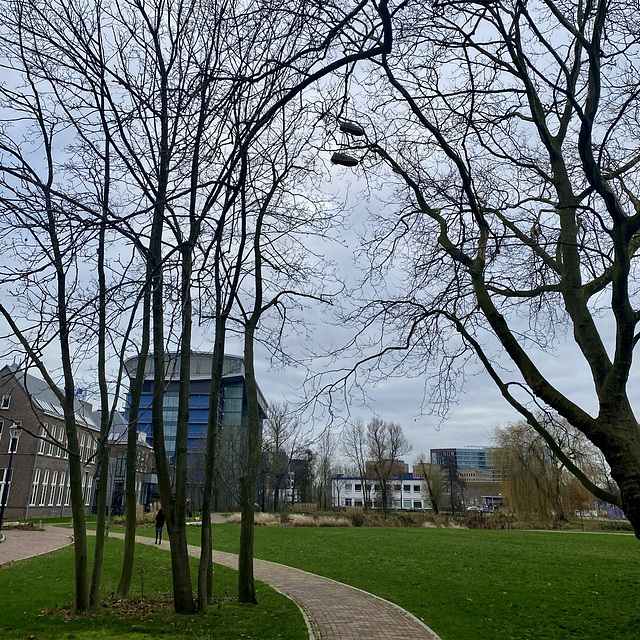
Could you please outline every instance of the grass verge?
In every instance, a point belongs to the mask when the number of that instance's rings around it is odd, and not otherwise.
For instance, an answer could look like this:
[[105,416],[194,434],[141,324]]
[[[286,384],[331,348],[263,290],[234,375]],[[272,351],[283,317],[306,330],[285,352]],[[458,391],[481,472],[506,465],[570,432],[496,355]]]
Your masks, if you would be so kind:
[[[103,601],[97,609],[85,615],[76,615],[73,611],[73,552],[71,546],[42,556],[0,566],[0,600],[3,606],[0,621],[0,638],[8,640],[21,638],[40,639],[155,639],[160,638],[183,639],[217,639],[240,638],[296,640],[307,637],[306,626],[296,604],[262,583],[257,584],[258,607],[237,603],[237,573],[225,567],[215,566],[214,586],[216,602],[206,615],[177,616],[172,611],[170,554],[166,551],[142,545],[137,545],[132,586],[129,601],[115,600],[112,596],[118,581],[124,542],[116,539],[107,539],[105,547],[102,586]],[[192,558],[192,578],[197,579],[197,561]],[[88,538],[91,554],[95,540]]]
[[[638,542],[634,537],[600,534],[511,531],[481,531],[409,528],[301,528],[255,527],[256,556],[296,567],[350,584],[397,603],[421,619],[444,639],[464,640],[515,639],[521,640],[580,639],[637,640],[640,636],[638,562]],[[238,525],[214,525],[214,546],[221,551],[238,552]],[[191,544],[198,544],[200,531],[189,531]]]

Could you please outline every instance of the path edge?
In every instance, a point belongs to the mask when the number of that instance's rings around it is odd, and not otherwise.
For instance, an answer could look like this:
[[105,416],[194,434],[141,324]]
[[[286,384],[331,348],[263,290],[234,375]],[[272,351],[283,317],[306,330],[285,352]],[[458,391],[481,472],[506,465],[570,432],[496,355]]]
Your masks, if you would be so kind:
[[[408,618],[412,619],[426,630],[433,636],[433,640],[442,640],[438,634],[425,623],[415,615],[397,604],[382,597],[362,589],[319,574],[317,574],[288,565],[262,559],[256,558],[258,561],[288,568],[315,577],[319,577],[329,581],[359,592],[383,602],[398,610]],[[297,603],[299,607],[301,606]]]
[[321,640],[322,636],[317,622],[310,611],[309,611],[305,605],[289,594],[285,593],[276,587],[264,580],[259,580],[261,582],[291,601],[298,607],[306,625],[309,637],[309,640]]

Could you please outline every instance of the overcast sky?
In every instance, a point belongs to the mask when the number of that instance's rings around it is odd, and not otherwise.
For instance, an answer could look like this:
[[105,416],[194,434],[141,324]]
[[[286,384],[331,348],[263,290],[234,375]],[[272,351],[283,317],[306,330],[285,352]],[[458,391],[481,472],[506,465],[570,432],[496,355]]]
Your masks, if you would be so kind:
[[[490,445],[492,429],[523,418],[503,399],[494,383],[480,366],[472,363],[465,371],[468,379],[457,403],[452,407],[444,421],[437,415],[429,415],[430,408],[436,413],[435,407],[424,407],[424,381],[420,378],[392,378],[365,389],[370,399],[365,407],[357,394],[347,396],[348,405],[338,415],[342,420],[359,417],[366,421],[375,415],[385,420],[399,423],[413,446],[413,452],[404,458],[411,463],[416,455],[434,448]],[[592,415],[597,411],[594,389],[588,369],[572,338],[571,330],[566,330],[565,336],[560,328],[553,352],[530,352],[536,364],[558,389]],[[260,386],[269,401],[295,401],[300,395],[299,389],[304,382],[305,372],[301,367],[281,370],[269,370],[267,359],[263,356],[257,364]],[[361,186],[351,170],[329,169],[327,188],[342,189],[350,194],[350,204],[356,203],[354,228],[344,236],[352,252],[357,248],[357,224],[366,224],[368,204]],[[314,323],[313,341],[319,343],[335,343],[340,330],[320,316],[311,314]],[[309,418],[317,431],[325,427],[330,418],[318,412]],[[606,344],[612,345],[611,325],[606,317],[599,320]],[[504,359],[502,365],[506,380],[519,380],[512,365]],[[338,258],[342,273],[347,273],[351,267],[346,255]],[[291,342],[290,347],[294,356],[306,345]],[[638,383],[638,366],[632,370],[632,380]],[[335,421],[335,432],[340,433],[341,423],[339,419]],[[237,343],[235,350],[241,353],[241,346]],[[229,350],[234,350],[232,341]]]

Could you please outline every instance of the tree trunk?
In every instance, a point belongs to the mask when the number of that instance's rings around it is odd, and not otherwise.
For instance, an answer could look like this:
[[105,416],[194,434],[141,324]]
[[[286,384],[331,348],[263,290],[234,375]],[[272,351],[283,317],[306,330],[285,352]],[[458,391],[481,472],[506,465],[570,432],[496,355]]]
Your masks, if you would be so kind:
[[137,426],[140,402],[144,381],[146,364],[150,343],[150,293],[148,285],[149,279],[148,277],[145,283],[143,310],[142,338],[136,370],[136,374],[131,394],[127,439],[126,476],[125,531],[125,537],[121,573],[116,592],[117,597],[123,598],[128,595],[132,578],[135,549],[136,517],[136,474],[137,452]]
[[192,269],[192,250],[190,244],[184,243],[181,251],[182,265],[182,281],[181,285],[182,313],[180,364],[180,378],[175,457],[175,498],[171,503],[167,523],[170,540],[175,607],[177,613],[192,613],[195,609],[191,581],[189,557],[187,547],[186,518],[186,501],[189,410],[191,345],[191,297],[190,293]]
[[82,466],[80,461],[77,431],[73,409],[73,401],[71,398],[71,409],[65,406],[65,419],[69,451],[69,465],[70,499],[72,511],[74,538],[75,579],[75,605],[78,612],[85,612],[89,607],[88,552],[87,551],[86,528],[82,490]]
[[216,319],[215,339],[213,352],[212,373],[210,392],[208,425],[204,477],[202,512],[201,545],[201,551],[198,575],[198,609],[204,612],[212,601],[213,574],[212,557],[211,502],[214,476],[219,423],[220,405],[220,394],[223,370],[226,324],[226,318],[218,315]]
[[95,545],[92,574],[90,588],[90,606],[94,607],[98,605],[102,565],[104,553],[105,529],[105,521],[109,467],[109,454],[105,436],[100,438],[97,454],[97,472],[99,475],[99,480],[97,498],[97,515]]
[[101,412],[100,431],[97,450],[97,469],[100,479],[98,489],[97,520],[94,557],[90,588],[90,606],[95,607],[98,602],[104,552],[105,530],[105,519],[109,465],[108,437],[111,420],[110,421],[108,390],[106,376],[106,341],[107,323],[106,316],[107,298],[105,268],[105,252],[106,232],[108,216],[108,204],[110,183],[109,146],[107,142],[105,153],[106,162],[105,169],[105,186],[103,207],[98,240],[98,281],[99,285],[98,302],[99,307],[98,332],[98,373],[100,396],[100,408]]
[[240,603],[250,603],[257,604],[253,571],[254,525],[254,497],[261,443],[261,437],[257,385],[255,380],[254,361],[254,335],[256,322],[252,320],[245,323],[244,363],[248,413],[247,420],[246,461],[245,471],[241,479],[241,530],[238,569],[238,595]]

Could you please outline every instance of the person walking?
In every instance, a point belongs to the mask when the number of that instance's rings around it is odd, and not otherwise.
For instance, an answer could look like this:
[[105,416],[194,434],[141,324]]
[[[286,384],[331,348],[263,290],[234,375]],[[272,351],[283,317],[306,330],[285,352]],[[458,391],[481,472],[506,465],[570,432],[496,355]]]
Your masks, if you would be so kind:
[[159,509],[155,519],[156,525],[156,537],[155,544],[161,544],[162,539],[162,535],[163,529],[166,519],[162,509]]

